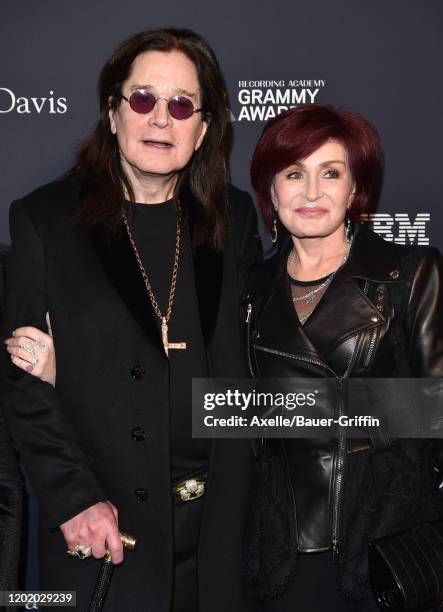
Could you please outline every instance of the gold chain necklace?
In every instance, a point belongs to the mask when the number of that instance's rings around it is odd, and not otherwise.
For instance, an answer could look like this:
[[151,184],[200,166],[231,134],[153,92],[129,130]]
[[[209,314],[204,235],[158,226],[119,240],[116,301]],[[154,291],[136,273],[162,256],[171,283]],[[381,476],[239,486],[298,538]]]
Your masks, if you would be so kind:
[[168,335],[168,323],[171,317],[176,288],[177,277],[179,265],[179,261],[181,241],[181,219],[182,221],[180,201],[177,201],[177,214],[176,237],[175,252],[171,278],[171,283],[167,308],[165,316],[162,314],[160,308],[153,291],[130,229],[127,217],[122,207],[122,218],[135,256],[154,312],[161,321],[161,325],[162,341],[166,355],[169,356],[169,349],[187,349],[186,342],[173,343],[169,342]]

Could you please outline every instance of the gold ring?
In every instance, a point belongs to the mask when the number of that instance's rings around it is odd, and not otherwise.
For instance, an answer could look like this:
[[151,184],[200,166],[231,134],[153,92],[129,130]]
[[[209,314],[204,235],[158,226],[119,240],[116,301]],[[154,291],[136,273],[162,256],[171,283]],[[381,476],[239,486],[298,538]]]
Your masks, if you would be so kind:
[[198,498],[204,495],[205,489],[206,480],[201,477],[196,477],[185,480],[179,483],[172,488],[172,492],[175,497],[181,501],[184,502],[190,501]]
[[86,546],[78,544],[76,545],[75,545],[73,549],[71,548],[67,550],[67,554],[73,557],[76,557],[83,560],[91,556],[92,554],[92,549],[90,546]]

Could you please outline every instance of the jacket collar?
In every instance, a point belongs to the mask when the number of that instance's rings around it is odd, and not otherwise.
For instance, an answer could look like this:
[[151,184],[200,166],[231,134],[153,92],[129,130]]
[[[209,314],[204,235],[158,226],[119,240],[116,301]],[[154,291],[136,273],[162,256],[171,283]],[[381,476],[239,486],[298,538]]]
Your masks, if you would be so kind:
[[[105,273],[127,307],[143,331],[165,357],[160,332],[158,319],[152,308],[133,250],[124,227],[121,232],[109,240],[105,238],[101,227],[97,227],[91,234],[93,246]],[[223,273],[223,255],[211,247],[205,245],[196,249],[193,253],[194,272],[195,284],[201,324],[204,341],[207,347],[216,325]],[[195,216],[190,206],[188,216],[188,222],[192,240],[195,223]]]
[[355,225],[355,230],[353,242],[349,256],[344,269],[348,278],[361,278],[381,283],[390,282],[401,282],[400,259],[401,255],[400,253],[401,247],[393,243],[386,241],[377,234],[368,228],[365,224],[360,223]]
[[[357,279],[364,279],[382,283],[386,282],[393,283],[400,281],[398,247],[386,242],[365,227],[359,226],[356,230],[350,254],[346,263],[337,273],[322,298],[321,302],[303,326],[300,323],[294,309],[289,291],[286,269],[286,262],[291,246],[291,240],[287,241],[276,255],[261,267],[257,266],[251,274],[244,299],[252,301],[258,298],[260,302],[257,326],[260,334],[257,343],[308,359],[315,359],[328,367],[328,357],[343,342],[358,333],[371,330],[383,325],[385,319],[376,306],[365,294]],[[265,310],[267,316],[260,322],[261,316]],[[293,329],[294,333],[288,333],[288,329]]]
[[[352,278],[360,278],[378,282],[401,282],[400,255],[398,245],[387,242],[362,224],[356,224],[353,242],[347,261],[337,275],[340,280],[348,280]],[[263,263],[259,263],[252,269],[243,298],[246,302],[249,297],[263,295],[271,293],[286,272],[286,263],[292,244],[291,239],[287,238],[273,257]]]

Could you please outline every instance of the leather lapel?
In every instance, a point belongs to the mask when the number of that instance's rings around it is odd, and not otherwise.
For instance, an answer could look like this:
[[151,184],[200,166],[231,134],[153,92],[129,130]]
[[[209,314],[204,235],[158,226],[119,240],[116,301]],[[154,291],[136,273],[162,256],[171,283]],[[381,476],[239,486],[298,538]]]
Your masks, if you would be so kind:
[[96,228],[91,234],[93,246],[105,272],[114,287],[139,325],[165,358],[159,327],[147,293],[141,273],[126,232],[124,229],[116,236],[109,240],[104,239],[102,228]]
[[[261,264],[264,274],[260,273],[260,266],[256,268],[257,278],[256,276],[257,286],[261,304],[255,328],[257,333],[252,344],[269,348],[323,363],[327,367],[327,365],[300,323],[292,303],[289,284],[286,275],[287,246],[282,247],[282,255],[276,255],[270,261]],[[258,296],[250,286],[252,300]]]
[[325,361],[310,338],[305,332],[299,321],[292,303],[289,287],[283,276],[261,312],[267,315],[258,319],[257,329],[260,336],[252,344],[263,346],[291,354],[322,362]]
[[382,239],[363,225],[357,225],[351,251],[347,262],[338,272],[314,311],[305,324],[305,331],[321,353],[326,356],[331,354],[336,347],[357,333],[374,329],[383,325],[387,321],[373,302],[367,297],[359,286],[366,281],[391,285],[403,282],[398,267],[398,248]]
[[332,281],[324,295],[304,326],[304,330],[318,350],[325,358],[333,352],[335,348],[351,337],[363,331],[371,330],[384,324],[385,319],[382,315],[353,280],[347,277],[347,271],[344,266]]

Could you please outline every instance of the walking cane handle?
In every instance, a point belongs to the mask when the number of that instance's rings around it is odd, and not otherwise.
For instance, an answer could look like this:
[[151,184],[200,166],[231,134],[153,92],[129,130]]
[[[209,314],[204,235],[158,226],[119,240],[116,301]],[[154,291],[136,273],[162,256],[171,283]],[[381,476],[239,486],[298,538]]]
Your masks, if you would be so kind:
[[131,551],[135,549],[137,544],[137,538],[134,536],[130,534],[122,532],[120,532],[120,535],[122,543],[124,548]]
[[[133,535],[122,532],[120,534],[121,540],[124,548],[131,551],[135,550],[137,543],[137,538]],[[108,562],[108,563],[112,562],[112,555],[110,551],[106,551],[103,557],[103,561]]]

